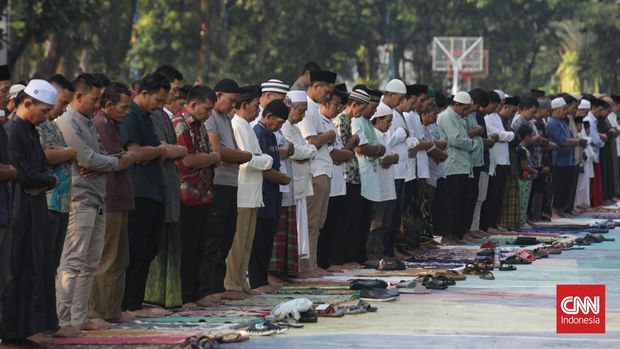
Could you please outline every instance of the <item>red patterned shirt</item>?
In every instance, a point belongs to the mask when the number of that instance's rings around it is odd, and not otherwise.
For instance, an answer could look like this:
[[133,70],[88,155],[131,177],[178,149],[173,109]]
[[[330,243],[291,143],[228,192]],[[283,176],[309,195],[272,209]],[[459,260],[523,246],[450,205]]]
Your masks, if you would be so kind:
[[[201,169],[191,169],[186,167],[180,159],[176,164],[181,177],[181,186],[180,191],[181,203],[185,205],[200,205],[212,203],[213,197],[212,185],[213,175],[213,167]],[[208,153],[211,152],[206,129],[202,122],[197,121],[184,107],[173,117],[172,121],[177,137],[177,143],[187,148],[188,154]]]

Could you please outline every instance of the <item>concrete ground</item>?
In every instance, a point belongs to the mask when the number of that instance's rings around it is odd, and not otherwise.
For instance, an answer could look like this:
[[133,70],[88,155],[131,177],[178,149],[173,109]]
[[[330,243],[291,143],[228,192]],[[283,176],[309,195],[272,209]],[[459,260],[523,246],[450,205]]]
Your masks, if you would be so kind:
[[[619,240],[592,245],[581,251],[568,251],[535,262],[531,265],[520,265],[517,271],[507,272],[495,271],[496,280],[490,281],[473,276],[444,291],[435,291],[426,295],[402,295],[399,301],[387,303],[376,303],[379,312],[347,317],[343,319],[320,318],[317,324],[307,324],[303,330],[290,330],[288,334],[261,338],[254,337],[248,342],[223,346],[228,349],[265,348],[411,348],[487,348],[491,347],[510,348],[537,348],[546,347],[569,348],[620,348],[620,230],[616,229],[605,235]],[[556,334],[555,316],[556,284],[606,284],[606,334]]]

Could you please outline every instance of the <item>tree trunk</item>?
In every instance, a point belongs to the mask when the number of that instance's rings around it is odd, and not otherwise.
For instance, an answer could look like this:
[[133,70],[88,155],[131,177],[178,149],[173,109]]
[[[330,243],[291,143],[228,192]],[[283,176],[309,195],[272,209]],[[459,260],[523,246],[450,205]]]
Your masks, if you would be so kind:
[[263,6],[263,19],[260,28],[260,34],[254,67],[254,73],[253,71],[254,78],[261,78],[264,73],[264,62],[268,46],[269,46],[271,35],[275,23],[276,7],[272,0],[265,0]]
[[58,33],[50,35],[48,40],[49,44],[49,47],[44,58],[38,62],[35,72],[39,74],[44,77],[48,77],[56,73],[56,70],[61,57],[61,47],[67,40],[67,38],[63,31]]

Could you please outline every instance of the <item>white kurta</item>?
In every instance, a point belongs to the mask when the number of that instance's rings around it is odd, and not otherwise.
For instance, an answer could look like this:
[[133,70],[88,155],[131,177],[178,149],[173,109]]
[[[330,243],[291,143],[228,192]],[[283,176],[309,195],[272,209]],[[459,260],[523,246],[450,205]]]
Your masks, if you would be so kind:
[[[331,182],[330,197],[346,195],[346,184],[344,174],[344,164],[338,164],[340,165],[333,164],[333,174]],[[323,121],[325,125],[326,130],[332,130],[338,134],[338,130],[331,120],[323,116]],[[336,139],[332,148],[333,149],[342,149],[343,145],[340,137],[336,137]]]
[[393,166],[393,170],[395,179],[405,179],[407,174],[408,160],[408,146],[407,139],[411,133],[402,114],[397,110],[393,108],[393,116],[390,128],[387,133],[390,148],[397,154],[399,155],[399,162]]
[[[319,108],[319,104],[315,102],[309,97],[307,97],[308,108],[302,121],[299,122],[296,126],[300,130],[304,140],[309,137],[319,135],[326,132],[325,126],[322,120],[323,118],[320,113]],[[318,149],[318,153],[310,162],[313,178],[322,175],[326,175],[331,178],[333,173],[333,166],[330,154],[329,145],[325,144]]]
[[244,208],[256,208],[264,206],[262,195],[262,186],[263,176],[262,171],[270,169],[272,165],[273,161],[271,156],[262,153],[257,137],[250,125],[246,120],[235,114],[231,122],[235,141],[240,150],[249,152],[253,154],[252,160],[239,166],[238,184],[237,207]]
[[283,135],[286,140],[294,145],[294,153],[290,158],[297,161],[291,161],[294,196],[295,199],[298,199],[313,195],[312,177],[310,161],[302,162],[298,162],[304,160],[313,159],[317,154],[316,146],[306,143],[299,129],[287,120],[283,125],[281,129]]
[[509,143],[514,139],[515,135],[513,131],[506,131],[503,125],[500,115],[497,113],[493,113],[485,116],[485,122],[488,135],[497,134],[499,138],[495,145],[489,149],[490,160],[489,175],[494,175],[496,166],[499,165],[510,165],[509,147]]

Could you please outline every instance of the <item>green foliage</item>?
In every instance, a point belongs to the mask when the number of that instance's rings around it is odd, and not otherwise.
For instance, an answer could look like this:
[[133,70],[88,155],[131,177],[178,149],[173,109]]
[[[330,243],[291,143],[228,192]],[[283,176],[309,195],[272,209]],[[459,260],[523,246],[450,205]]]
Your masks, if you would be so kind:
[[[387,67],[383,62],[387,53],[377,48],[387,43],[396,67],[408,67],[396,70],[395,75],[411,82],[415,80],[441,87],[446,74],[431,71],[430,47],[433,36],[483,36],[490,56],[488,76],[475,79],[472,84],[488,88],[500,88],[515,93],[524,93],[532,87],[559,88],[563,79],[557,73],[566,71],[561,65],[567,51],[576,52],[570,75],[578,82],[572,88],[600,88],[603,92],[620,91],[620,39],[620,7],[616,0],[464,0],[389,0],[330,1],[326,0],[133,0],[123,1],[101,0],[23,0],[12,2],[10,62],[27,76],[45,67],[71,74],[81,69],[106,72],[116,78],[127,80],[148,72],[165,63],[177,66],[187,77],[186,82],[191,83],[198,79],[210,84],[223,77],[231,77],[243,83],[256,83],[268,78],[279,78],[292,83],[297,77],[304,62],[315,61],[325,68],[337,71],[343,80],[362,82],[379,87],[386,78]],[[50,41],[63,39],[61,59],[50,57]]]

